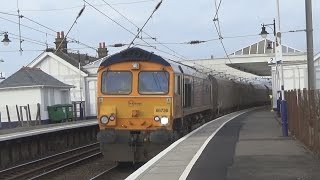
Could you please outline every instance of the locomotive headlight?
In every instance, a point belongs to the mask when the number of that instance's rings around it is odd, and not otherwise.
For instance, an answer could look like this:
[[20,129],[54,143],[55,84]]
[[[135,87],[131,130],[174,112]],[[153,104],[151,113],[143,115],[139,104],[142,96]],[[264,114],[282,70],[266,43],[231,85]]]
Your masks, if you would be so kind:
[[162,125],[167,125],[169,121],[169,118],[165,117],[161,117],[161,120],[160,121]]
[[108,117],[107,116],[103,116],[100,118],[100,122],[103,124],[107,124],[109,121]]
[[138,62],[134,62],[133,64],[132,62],[132,69],[137,70],[139,69],[139,63]]
[[113,113],[109,118],[110,121],[114,121],[116,118],[116,117]]
[[159,116],[155,116],[154,119],[155,121],[159,121],[160,119],[160,117]]

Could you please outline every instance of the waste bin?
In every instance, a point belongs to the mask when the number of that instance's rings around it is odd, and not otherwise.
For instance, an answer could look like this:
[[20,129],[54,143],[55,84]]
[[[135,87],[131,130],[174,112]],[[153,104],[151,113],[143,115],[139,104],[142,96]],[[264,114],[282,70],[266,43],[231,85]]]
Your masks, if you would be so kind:
[[48,111],[49,119],[50,119],[50,123],[57,123],[61,122],[72,121],[74,117],[73,112],[73,108],[72,104],[57,104],[59,105],[55,105],[49,106],[47,107]]

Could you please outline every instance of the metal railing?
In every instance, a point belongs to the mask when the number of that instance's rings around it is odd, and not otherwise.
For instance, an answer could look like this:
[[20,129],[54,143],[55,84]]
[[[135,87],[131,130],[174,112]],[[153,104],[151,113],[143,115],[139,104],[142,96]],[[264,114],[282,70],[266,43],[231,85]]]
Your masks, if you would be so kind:
[[288,102],[288,121],[289,129],[290,133],[294,136],[318,156],[320,155],[320,90],[309,90],[303,89],[305,90],[294,90],[286,91],[285,95]]

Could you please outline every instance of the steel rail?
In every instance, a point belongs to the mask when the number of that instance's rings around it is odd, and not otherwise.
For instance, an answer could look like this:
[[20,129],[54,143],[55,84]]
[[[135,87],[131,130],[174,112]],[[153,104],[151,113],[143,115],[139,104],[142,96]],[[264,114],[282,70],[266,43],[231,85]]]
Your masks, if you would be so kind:
[[90,179],[91,180],[96,180],[108,173],[109,173],[113,170],[118,167],[119,164],[117,163],[116,162],[113,166],[104,171]]
[[99,143],[94,143],[88,145],[77,148],[60,153],[43,158],[33,161],[16,166],[6,169],[0,171],[0,179],[10,179],[19,177],[34,173],[35,172],[48,167],[53,166],[58,163],[62,163],[65,161],[69,161],[67,160],[73,158],[77,158],[77,156],[79,156],[94,152],[99,150]]

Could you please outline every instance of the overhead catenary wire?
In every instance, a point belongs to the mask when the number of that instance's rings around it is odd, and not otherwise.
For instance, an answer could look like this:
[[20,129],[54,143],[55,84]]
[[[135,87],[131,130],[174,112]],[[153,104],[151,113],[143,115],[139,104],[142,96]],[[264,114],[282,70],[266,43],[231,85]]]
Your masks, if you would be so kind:
[[[51,28],[36,21],[32,19],[20,14],[20,17],[23,18],[24,18],[36,24],[49,30],[53,32],[57,32],[57,31]],[[53,34],[43,31],[39,30],[21,23],[20,25],[29,29],[31,29],[35,31],[39,32],[43,34],[49,35],[53,37],[57,37],[55,36],[57,35]],[[82,42],[71,37],[67,37],[74,42],[83,46],[85,46],[96,51],[97,51],[97,48],[93,47]],[[6,18],[0,17],[0,19],[2,19],[15,24],[19,24],[19,23]],[[17,14],[6,13],[4,12],[0,12],[0,14],[15,16],[19,17],[18,16]]]
[[[219,39],[225,54],[231,64],[232,64],[231,60],[226,50],[225,46],[223,42],[223,39],[220,26],[218,15],[219,11],[221,6],[222,0],[220,0],[218,6],[217,5],[216,0],[215,1],[216,12],[213,20],[215,28],[219,37]],[[217,24],[215,23],[218,22]]]
[[[57,32],[57,31],[49,27],[42,24],[27,17],[24,16],[22,17],[34,23],[47,29],[53,32]],[[75,39],[71,37],[67,37],[74,42],[75,42],[81,45],[86,46],[86,47],[94,50],[97,51],[97,48],[91,46],[81,42],[80,41]]]
[[[56,45],[53,43],[49,43],[37,40],[23,36],[20,37],[22,37],[22,41],[28,42],[34,44],[41,45],[39,46],[44,46],[47,48],[45,49],[50,48],[52,47],[52,48]],[[14,36],[16,36],[10,38],[15,39],[19,40],[19,35],[9,32],[8,33],[9,35]],[[69,48],[66,50],[76,50],[83,49],[87,49],[90,47],[80,47],[78,48]],[[4,33],[6,31],[0,30],[0,33]],[[50,45],[48,48],[48,44]],[[18,37],[16,38],[14,37]],[[42,51],[44,51],[43,49]]]
[[152,17],[153,15],[158,9],[161,5],[162,4],[162,0],[160,0],[160,1],[156,6],[151,14],[147,19],[141,28],[138,29],[138,33],[137,34],[131,42],[129,43],[128,48],[130,48],[130,47],[134,42],[141,32],[146,25]]
[[109,16],[105,14],[105,13],[101,11],[90,3],[88,1],[84,0],[83,1],[90,6],[103,15],[113,22],[115,23],[124,29],[128,32],[133,35],[135,35],[135,33],[134,33],[130,30],[122,25],[118,22],[113,19]]
[[17,7],[18,19],[18,23],[19,37],[19,43],[20,51],[20,55],[22,55],[22,50],[23,52],[22,47],[21,32],[21,19],[19,7],[19,0],[17,0]]
[[57,47],[55,51],[55,53],[58,51],[62,44],[65,40],[73,27],[76,23],[79,18],[82,14],[85,8],[85,4],[83,7],[79,12],[76,18],[73,23],[69,29],[67,33],[63,38],[63,39]]
[[[183,43],[178,43],[181,44],[198,44],[196,41],[197,41],[199,40],[192,40],[192,41],[185,42]],[[212,39],[210,40],[206,40],[206,42],[212,41],[215,41]],[[199,41],[201,41],[201,42],[198,43],[200,44],[201,43],[206,43],[204,42],[203,42],[200,40]],[[159,42],[157,43],[159,44],[165,44],[163,43]],[[170,54],[169,55],[177,57],[174,55]],[[220,39],[215,39],[215,40],[219,40]],[[42,26],[39,24],[38,24],[38,25]],[[154,44],[158,44],[156,43],[154,43]],[[160,52],[162,51],[160,50],[159,50]],[[226,38],[228,37],[223,37]],[[152,44],[152,43],[148,43],[151,44]],[[142,30],[141,32],[143,32]],[[168,54],[167,52],[166,54]],[[180,60],[180,57],[179,58]]]
[[[130,30],[122,25],[118,22],[113,19],[109,16],[107,15],[103,12],[97,8],[92,5],[92,4],[85,0],[82,0],[86,3],[93,8],[98,12],[110,20],[115,23],[122,28],[134,36],[135,36],[137,35]],[[179,59],[180,59],[182,58],[175,55],[159,49],[157,48],[153,48],[157,51],[161,52],[165,54],[170,55]],[[151,47],[152,47],[152,45],[148,43],[148,42],[143,39],[140,40],[142,41]]]
[[[74,9],[80,8],[84,5],[77,5],[79,6],[74,6],[63,8],[59,8],[43,9],[21,9],[22,11],[29,12],[42,12],[59,11],[71,10]],[[154,2],[156,0],[139,0],[141,1],[136,1],[124,2],[110,3],[113,5],[123,5],[138,4],[150,2]],[[95,7],[104,6],[106,5],[104,4],[94,4]]]
[[[165,45],[157,40],[157,38],[153,38],[152,36],[145,32],[146,31],[141,30],[141,34],[142,33],[146,34],[149,38],[155,41],[159,44],[161,45],[172,52],[178,55],[179,56],[183,57],[183,59],[189,59],[185,57],[179,53]],[[130,23],[134,26],[139,30],[140,28],[128,18],[122,13],[115,8],[109,3],[104,0],[102,0],[103,2],[115,11],[121,16],[124,18]],[[160,6],[159,4],[158,8]]]
[[[155,44],[166,45],[164,44],[171,45],[177,45],[182,44],[180,45],[187,44],[197,44],[209,42],[214,41],[216,41],[220,39],[218,38],[203,40],[195,40],[180,42],[160,42],[156,39],[158,38],[154,38],[155,43],[148,43],[151,44]],[[53,32],[57,32],[57,31],[32,19],[27,17],[23,15],[20,15],[21,17],[26,19],[32,22],[49,30]],[[249,35],[245,35],[229,36],[224,36],[223,39],[229,39],[240,38],[251,37],[260,36],[260,34],[253,34]],[[124,15],[112,6],[111,5],[110,3],[105,2],[105,0],[103,0],[108,6],[114,10],[129,22],[137,28],[140,28],[129,19]],[[83,43],[71,37],[68,38],[71,40],[72,40],[77,43],[92,49],[97,50],[97,49],[93,47]],[[302,32],[306,30],[304,29],[302,30],[292,30],[281,32],[283,33]],[[41,31],[40,31],[29,26],[22,24],[22,26],[42,33],[46,33],[47,32]],[[0,14],[2,14],[14,16],[19,16],[16,14],[14,14],[3,12],[0,11]],[[2,17],[0,17],[0,18],[10,22],[18,24],[18,23]],[[152,38],[153,37],[144,31],[141,32],[145,33],[148,37]],[[192,43],[192,41],[202,41],[198,43]],[[55,37],[55,35],[53,34],[47,33],[49,35]],[[110,46],[113,47],[115,46]],[[187,59],[189,58],[184,58]]]
[[[0,53],[15,53],[20,52],[20,50],[0,50]],[[31,50],[27,49],[25,49],[22,51],[29,52],[42,52],[45,50],[41,49],[43,50],[37,49],[32,49],[34,50],[30,49]]]
[[[35,31],[40,32],[44,34],[46,34],[46,32],[39,30],[29,26],[25,25],[21,23],[21,26],[31,29]],[[15,24],[19,25],[19,23],[12,20],[6,18],[0,17],[0,19],[2,19]],[[52,34],[48,34],[50,35],[55,37],[56,36]]]
[[[22,40],[21,38],[22,41],[34,42],[39,45],[46,45],[46,42],[44,42],[30,38],[23,36],[21,36]],[[18,38],[10,37],[13,39],[19,39],[19,35],[9,32],[7,32],[8,34],[14,36]],[[0,30],[1,33],[3,33],[6,31]],[[52,43],[51,45],[53,45]]]
[[[204,40],[195,40],[179,42],[162,42],[150,43],[151,45],[156,44],[160,44],[177,45],[193,45],[205,43],[215,41],[220,41],[220,38],[218,37],[216,38]],[[240,38],[253,37],[257,37],[261,35],[258,34],[253,34],[249,35],[244,35],[230,36],[226,36],[222,38],[224,39],[231,39]]]

